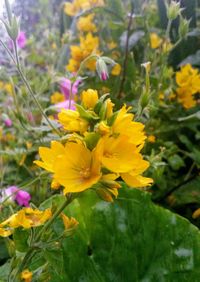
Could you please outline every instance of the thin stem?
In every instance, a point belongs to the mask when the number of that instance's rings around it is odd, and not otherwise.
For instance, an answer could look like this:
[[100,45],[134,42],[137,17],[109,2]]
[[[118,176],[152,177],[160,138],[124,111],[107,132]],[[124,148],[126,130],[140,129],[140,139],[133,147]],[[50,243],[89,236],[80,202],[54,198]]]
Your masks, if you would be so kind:
[[117,97],[120,98],[121,98],[122,93],[124,86],[124,85],[126,78],[127,65],[128,61],[129,45],[130,34],[133,18],[133,6],[132,4],[131,12],[129,16],[129,20],[127,28],[127,33],[125,49],[125,54],[123,66],[123,70],[122,77],[120,85],[119,90]]
[[0,38],[0,42],[10,57],[14,63],[21,78],[23,82],[28,90],[28,91],[38,108],[41,114],[45,119],[51,128],[60,136],[61,136],[61,134],[58,130],[58,129],[54,127],[54,126],[50,121],[47,116],[44,112],[33,91],[22,70],[20,64],[17,49],[16,43],[17,42],[13,41],[14,45],[14,49],[16,60],[13,55],[7,47]]
[[165,35],[167,39],[170,39],[170,33],[172,22],[172,20],[168,20],[166,32],[166,35]]

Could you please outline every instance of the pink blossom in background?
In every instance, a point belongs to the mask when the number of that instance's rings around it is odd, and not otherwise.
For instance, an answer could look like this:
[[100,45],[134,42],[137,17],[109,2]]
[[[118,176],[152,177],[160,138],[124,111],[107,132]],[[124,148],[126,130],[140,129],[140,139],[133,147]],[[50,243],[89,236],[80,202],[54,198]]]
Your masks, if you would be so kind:
[[8,118],[4,119],[4,123],[6,127],[11,127],[12,125],[12,120],[11,119],[7,117]]
[[75,107],[75,103],[73,99],[71,102],[70,108],[69,105],[69,100],[64,100],[66,101],[55,104],[55,108],[59,111],[61,111],[61,109],[69,109],[74,110],[76,109]]
[[[69,99],[70,97],[71,82],[70,80],[66,78],[62,78],[60,84],[60,91],[64,94],[66,99]],[[72,86],[72,94],[74,95],[78,93],[78,87],[81,81],[80,79],[79,79],[75,81]]]
[[[16,40],[17,46],[21,49],[23,49],[26,45],[27,40],[25,32],[21,31],[20,32]],[[9,40],[8,44],[10,49],[13,49],[13,44],[12,40]]]
[[26,45],[27,40],[25,32],[21,31],[20,32],[17,39],[17,44],[19,48],[23,49]]
[[23,190],[21,190],[17,187],[15,186],[11,186],[5,189],[1,192],[0,202],[2,202],[6,199],[9,198],[9,201],[16,201],[18,205],[23,206],[29,206],[29,202],[31,199],[31,197],[29,193]]

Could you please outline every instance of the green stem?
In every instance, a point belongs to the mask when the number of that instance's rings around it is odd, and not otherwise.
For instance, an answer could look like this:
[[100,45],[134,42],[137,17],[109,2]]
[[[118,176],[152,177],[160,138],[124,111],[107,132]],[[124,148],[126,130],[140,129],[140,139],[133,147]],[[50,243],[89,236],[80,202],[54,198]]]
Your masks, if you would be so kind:
[[168,20],[166,32],[166,35],[165,35],[167,39],[171,40],[170,39],[170,33],[172,22],[172,20]]
[[10,57],[14,63],[21,78],[23,82],[28,90],[28,91],[38,108],[41,114],[45,119],[51,128],[60,136],[61,136],[61,134],[54,126],[50,121],[47,116],[44,112],[33,91],[22,70],[20,64],[17,49],[16,43],[17,42],[13,41],[14,45],[14,49],[16,60],[13,55],[7,47],[0,38],[0,42]]
[[50,220],[48,221],[46,225],[45,224],[35,238],[33,245],[30,248],[24,257],[16,272],[14,276],[13,281],[17,281],[17,277],[21,271],[22,272],[24,268],[25,269],[27,265],[31,260],[35,254],[36,244],[36,243],[40,241],[43,235],[49,228],[53,223],[55,220],[61,213],[65,208],[67,206],[71,203],[74,198],[69,194],[65,201],[58,209],[54,214]]

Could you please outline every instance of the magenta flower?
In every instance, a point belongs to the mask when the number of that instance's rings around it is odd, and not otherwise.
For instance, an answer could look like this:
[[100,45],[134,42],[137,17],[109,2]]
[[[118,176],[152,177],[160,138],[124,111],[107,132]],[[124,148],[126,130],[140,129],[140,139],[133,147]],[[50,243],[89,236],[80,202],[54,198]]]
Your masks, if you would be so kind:
[[12,125],[12,120],[11,119],[7,117],[7,118],[4,119],[4,123],[6,127],[11,127]]
[[64,100],[66,101],[55,104],[55,108],[59,111],[58,112],[62,110],[60,109],[69,109],[74,110],[76,109],[74,100],[71,100],[71,105],[68,104],[70,104],[69,101],[70,100]]
[[[26,45],[27,40],[25,32],[21,31],[20,32],[16,40],[17,46],[21,49],[23,49]],[[8,43],[9,44],[9,48],[12,49],[13,49],[13,43],[11,39]]]
[[17,38],[17,44],[19,48],[23,49],[26,45],[27,40],[25,32],[21,31],[20,32]]
[[18,205],[23,206],[29,206],[29,202],[31,199],[31,197],[29,193],[23,190],[22,190],[15,186],[10,186],[2,191],[2,196],[0,198],[0,202],[2,202],[7,198],[9,198],[10,201],[16,201]]
[[[60,91],[64,94],[66,99],[69,99],[70,97],[71,82],[70,80],[66,78],[62,78],[60,84]],[[78,87],[81,81],[81,79],[80,81],[79,79],[75,81],[72,86],[72,92],[73,96],[78,93]]]

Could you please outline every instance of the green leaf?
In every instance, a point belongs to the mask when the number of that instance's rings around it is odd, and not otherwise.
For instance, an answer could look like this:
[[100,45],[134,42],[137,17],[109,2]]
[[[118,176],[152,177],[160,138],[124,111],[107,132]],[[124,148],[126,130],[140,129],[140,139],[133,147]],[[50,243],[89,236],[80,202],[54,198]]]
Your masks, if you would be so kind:
[[61,249],[59,250],[45,250],[43,251],[43,255],[46,260],[49,264],[52,269],[53,269],[55,274],[60,275],[62,275],[63,269],[63,253]]
[[6,282],[7,280],[8,274],[9,276],[10,268],[10,263],[8,262],[4,264],[5,265],[0,266],[0,282]]
[[15,228],[15,231],[13,235],[13,239],[14,239],[16,249],[20,252],[26,252],[29,246],[28,247],[28,243],[29,231],[25,230],[21,228],[17,228],[16,230]]
[[168,161],[170,165],[172,168],[172,169],[177,170],[181,169],[180,168],[185,166],[183,159],[178,155],[176,154],[173,155],[168,158]]
[[180,206],[195,203],[200,204],[200,176],[199,176],[187,183],[181,186],[174,192],[172,194],[173,197],[172,206]]
[[[129,189],[124,187],[121,191],[119,198],[113,203],[109,203],[98,201],[91,191],[87,191],[78,202],[76,199],[68,208],[67,214],[75,217],[79,222],[79,227],[74,237],[66,239],[64,243],[64,266],[68,280],[66,277],[65,282],[82,281],[86,282],[111,281],[119,282],[146,281],[174,281],[178,282],[191,281],[191,282],[199,280],[200,271],[199,267],[200,261],[200,234],[197,228],[191,224],[185,219],[152,203],[150,198],[150,194],[134,189]],[[56,280],[58,282],[64,280],[60,279]]]

